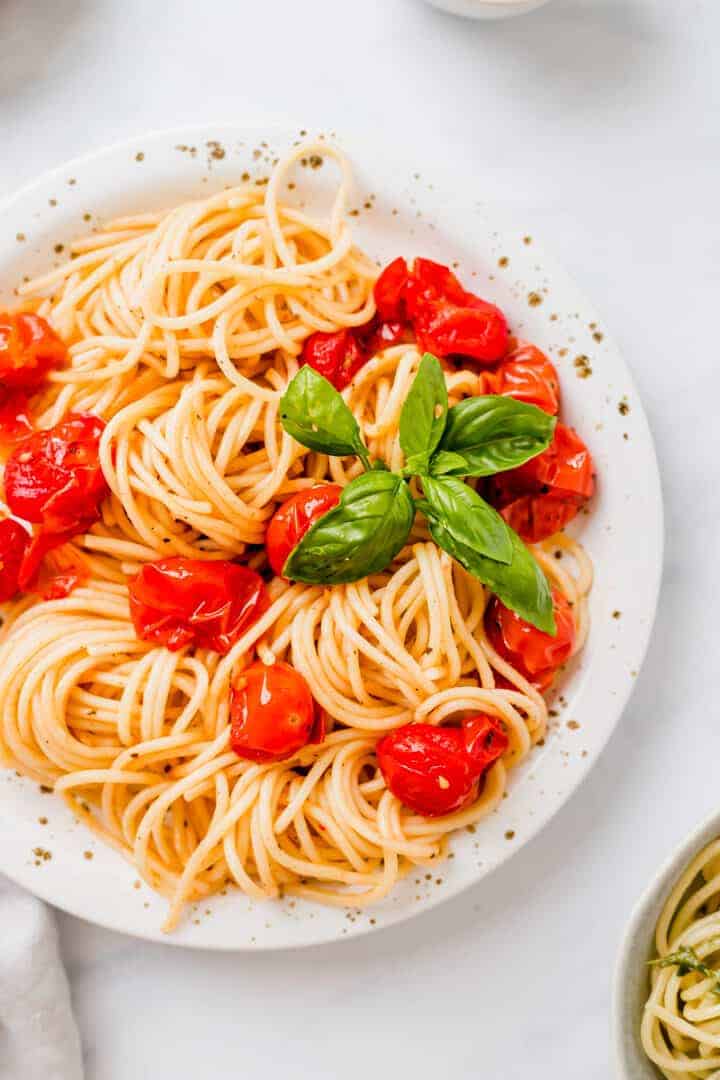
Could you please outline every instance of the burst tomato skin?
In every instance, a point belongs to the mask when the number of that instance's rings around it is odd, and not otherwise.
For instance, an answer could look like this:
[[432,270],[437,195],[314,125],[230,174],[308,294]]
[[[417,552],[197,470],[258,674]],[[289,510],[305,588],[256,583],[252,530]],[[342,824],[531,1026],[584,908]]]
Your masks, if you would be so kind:
[[499,719],[488,714],[478,714],[463,719],[462,727],[467,753],[476,761],[480,768],[484,771],[507,751],[509,744],[509,740],[505,726]]
[[477,798],[482,777],[489,767],[507,748],[508,740],[501,722],[483,714],[465,721],[462,728],[441,727],[423,723],[406,724],[388,733],[377,744],[376,751],[379,768],[390,791],[409,809],[425,817],[443,816],[463,809]]
[[24,390],[16,390],[6,389],[0,386],[0,462],[23,440],[32,434],[33,428],[27,394]]
[[383,320],[402,322],[407,320],[407,312],[405,304],[405,297],[409,276],[408,266],[404,258],[398,257],[386,266],[375,283],[374,290],[374,297],[378,313]]
[[30,541],[30,537],[25,529],[12,519],[5,519],[0,522],[0,603],[12,600],[20,590],[20,570]]
[[325,732],[318,728],[314,698],[304,677],[291,666],[283,662],[278,661],[272,665],[255,662],[236,677],[231,688],[230,709],[231,731],[230,746],[239,757],[256,762],[280,761],[291,757],[310,742],[321,741]]
[[416,258],[411,269],[403,258],[398,258],[387,266],[376,283],[374,295],[379,314],[386,320],[407,321],[412,327],[421,351],[428,351],[441,358],[452,355],[470,357],[482,363],[497,363],[507,351],[508,329],[504,316],[498,308],[463,288],[456,276],[448,267],[428,259]]
[[552,592],[554,614],[557,631],[555,636],[540,631],[501,603],[495,596],[491,599],[485,614],[485,627],[488,638],[495,651],[514,667],[540,691],[548,689],[559,669],[571,656],[575,642],[576,628],[573,613],[565,596],[556,588]]
[[420,351],[427,351],[440,358],[455,355],[471,358],[484,363],[494,363],[502,356],[506,348],[508,331],[505,318],[497,307],[472,296],[472,302],[460,307],[442,299],[424,302],[415,315],[413,322]]
[[547,538],[569,523],[594,492],[594,464],[589,450],[574,430],[561,423],[557,423],[552,443],[544,452],[517,468],[496,475],[489,481],[487,490],[488,498],[509,524],[526,542],[533,543]]
[[495,394],[512,397],[523,402],[534,405],[551,415],[557,415],[560,407],[560,387],[557,372],[551,361],[534,345],[523,342],[512,342],[510,350],[495,370],[486,372],[481,377],[481,392],[487,394]]
[[267,609],[269,601],[262,578],[249,568],[227,561],[198,560],[181,557],[170,557],[145,564],[129,586],[130,610],[137,637],[175,651],[187,646],[210,649],[225,655],[240,637]]
[[100,438],[105,426],[101,419],[87,414],[71,414],[53,428],[36,432],[20,443],[9,457],[5,470],[6,501],[14,514],[30,522],[42,525],[46,532],[78,534],[100,517],[99,503],[108,493],[108,488],[100,467],[98,454]]
[[289,555],[312,525],[328,511],[338,504],[343,489],[337,484],[323,484],[297,493],[289,498],[276,510],[267,527],[265,538],[265,545],[270,566],[276,575],[281,576]]
[[0,385],[9,389],[35,390],[41,385],[49,371],[65,362],[67,355],[66,346],[44,318],[32,313],[18,312],[0,312]]

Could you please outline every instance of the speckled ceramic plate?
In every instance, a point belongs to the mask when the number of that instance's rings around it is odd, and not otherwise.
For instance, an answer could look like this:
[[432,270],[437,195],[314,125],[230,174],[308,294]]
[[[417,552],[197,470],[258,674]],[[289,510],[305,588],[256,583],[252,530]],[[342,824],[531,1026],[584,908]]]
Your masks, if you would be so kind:
[[[565,677],[560,706],[546,740],[510,778],[509,799],[472,834],[465,832],[453,838],[454,859],[445,863],[437,879],[413,874],[381,904],[363,915],[301,903],[252,903],[236,891],[202,904],[170,939],[176,945],[233,949],[297,946],[353,936],[407,919],[476,883],[531,839],[567,799],[594,763],[618,720],[644,655],[655,610],[662,559],[662,503],[656,461],[648,426],[629,373],[603,321],[561,269],[547,257],[522,221],[511,227],[496,222],[478,198],[478,180],[457,168],[446,184],[413,161],[400,162],[391,147],[375,136],[340,139],[356,170],[357,241],[381,261],[400,254],[422,254],[449,264],[459,263],[462,278],[505,309],[515,330],[549,352],[561,373],[565,416],[580,429],[592,449],[599,473],[599,490],[590,515],[582,517],[578,532],[596,564],[596,582],[591,601],[592,629],[585,651]],[[269,125],[261,128],[234,126],[202,127],[153,134],[96,153],[55,170],[0,205],[0,300],[9,301],[19,279],[56,263],[62,244],[109,216],[162,207],[236,183],[245,171],[258,179],[267,174],[270,161],[301,135]],[[39,895],[74,914],[118,930],[159,940],[165,902],[138,881],[134,870],[75,823],[60,801],[8,771],[0,774],[0,869]],[[294,199],[314,199],[330,192],[332,165],[300,170]]]

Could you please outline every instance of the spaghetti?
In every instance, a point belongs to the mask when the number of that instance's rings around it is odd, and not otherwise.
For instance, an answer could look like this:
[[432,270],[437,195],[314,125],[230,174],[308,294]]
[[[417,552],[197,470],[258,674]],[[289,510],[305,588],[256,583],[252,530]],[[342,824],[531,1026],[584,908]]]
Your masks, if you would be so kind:
[[[489,590],[435,544],[421,519],[387,569],[356,582],[329,587],[271,578],[267,608],[224,655],[206,648],[171,650],[138,637],[129,610],[127,581],[147,563],[170,556],[240,561],[266,574],[263,540],[269,518],[288,497],[328,480],[344,487],[363,471],[359,460],[305,450],[279,423],[280,397],[299,368],[308,335],[362,327],[374,315],[376,268],[354,245],[344,213],[351,178],[345,158],[325,143],[298,147],[276,167],[266,189],[246,184],[166,212],[119,219],[74,245],[73,260],[21,289],[69,346],[68,365],[52,370],[35,399],[36,424],[49,429],[69,413],[91,413],[105,421],[98,455],[109,491],[98,522],[58,550],[57,559],[84,566],[86,580],[67,596],[43,600],[29,594],[6,604],[0,651],[0,747],[5,763],[62,794],[80,819],[135,864],[146,881],[170,899],[166,929],[176,926],[185,904],[234,885],[255,899],[291,893],[328,904],[358,906],[378,901],[414,866],[435,862],[445,853],[449,834],[486,816],[504,795],[507,774],[545,734],[548,708],[536,684],[490,641],[484,624]],[[411,811],[388,788],[374,752],[381,735],[409,722],[443,724],[477,711],[502,722],[508,749],[488,770],[473,804],[438,818]],[[326,722],[325,738],[280,761],[249,761],[231,748],[230,693],[234,677],[256,659],[268,665],[285,661],[304,677]],[[400,470],[399,416],[422,355],[415,343],[403,340],[372,355],[343,392],[372,457]],[[591,564],[579,544],[560,532],[533,548],[540,567],[573,608],[575,652],[586,637]],[[341,178],[327,224],[319,223],[279,199],[294,163],[311,152],[336,161]],[[484,391],[476,367],[459,363],[444,370],[450,405]]]
[[640,1037],[645,1052],[667,1078],[685,1077],[708,1078],[718,1075],[720,1061],[720,840],[715,840],[697,855],[679,878],[667,899],[657,924],[655,941],[658,959],[651,966],[651,993],[645,1006]]

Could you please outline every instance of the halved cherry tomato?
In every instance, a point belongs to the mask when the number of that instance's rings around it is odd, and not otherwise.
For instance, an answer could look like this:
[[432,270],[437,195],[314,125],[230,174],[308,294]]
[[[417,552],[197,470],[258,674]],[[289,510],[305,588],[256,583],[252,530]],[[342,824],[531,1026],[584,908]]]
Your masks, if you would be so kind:
[[45,319],[32,313],[18,312],[0,313],[0,385],[10,389],[34,390],[39,387],[50,370],[64,363],[67,357],[67,348],[61,339],[50,326]]
[[338,504],[343,489],[338,484],[323,484],[297,493],[284,502],[273,515],[266,530],[265,545],[270,565],[276,575],[281,576],[289,555],[316,520]]
[[231,731],[230,746],[239,757],[257,762],[280,761],[292,756],[308,743],[321,741],[325,733],[317,726],[315,704],[307,682],[292,666],[279,661],[270,666],[257,662],[241,672],[232,683],[230,705]]
[[539,690],[545,690],[552,682],[558,670],[569,658],[573,649],[576,631],[574,616],[566,597],[556,588],[551,591],[557,631],[555,636],[540,631],[501,603],[495,596],[491,599],[485,614],[485,628],[490,642],[497,653],[505,659]]
[[544,452],[517,468],[495,475],[488,484],[487,493],[489,499],[515,531],[527,542],[537,542],[551,536],[570,521],[594,492],[594,467],[590,451],[572,428],[558,422],[551,445]]
[[0,386],[0,460],[33,431],[27,395],[23,390],[7,390]]
[[175,651],[189,645],[226,653],[245,631],[256,622],[270,604],[262,578],[251,569],[231,562],[198,560],[179,557],[170,557],[146,564],[129,585],[130,613],[138,637]]
[[376,750],[378,764],[388,788],[402,803],[415,812],[427,817],[442,816],[462,809],[477,799],[481,779],[491,764],[507,750],[508,740],[502,723],[488,716],[482,715],[465,720],[462,728],[440,727],[423,723],[406,724],[390,732],[379,741]]
[[396,259],[383,271],[375,285],[375,300],[381,317],[387,320],[408,321],[414,330],[419,348],[440,357],[459,355],[470,357],[485,363],[496,363],[507,351],[508,329],[504,316],[498,308],[464,289],[453,272],[447,267],[427,259],[417,258],[410,270],[404,259]]
[[20,589],[19,578],[21,565],[31,538],[27,531],[13,519],[5,519],[0,522],[0,603],[13,599]]
[[552,415],[558,414],[560,403],[560,390],[557,372],[550,360],[534,345],[523,342],[513,342],[510,351],[494,371],[484,373],[481,377],[482,393],[509,396],[535,406]]
[[98,455],[100,437],[105,426],[103,420],[91,415],[71,414],[53,428],[36,432],[18,445],[7,461],[4,478],[7,503],[14,514],[30,522],[41,524],[47,532],[76,535],[100,518],[99,504],[109,491],[100,467]]

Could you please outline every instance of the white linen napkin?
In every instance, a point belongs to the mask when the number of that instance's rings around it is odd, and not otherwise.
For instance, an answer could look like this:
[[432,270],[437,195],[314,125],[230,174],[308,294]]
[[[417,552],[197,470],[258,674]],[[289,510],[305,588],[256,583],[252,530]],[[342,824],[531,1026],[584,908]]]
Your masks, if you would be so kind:
[[5,1080],[83,1080],[82,1054],[78,1032],[72,1012],[67,978],[59,955],[55,922],[50,910],[40,901],[0,876],[0,1076]]

